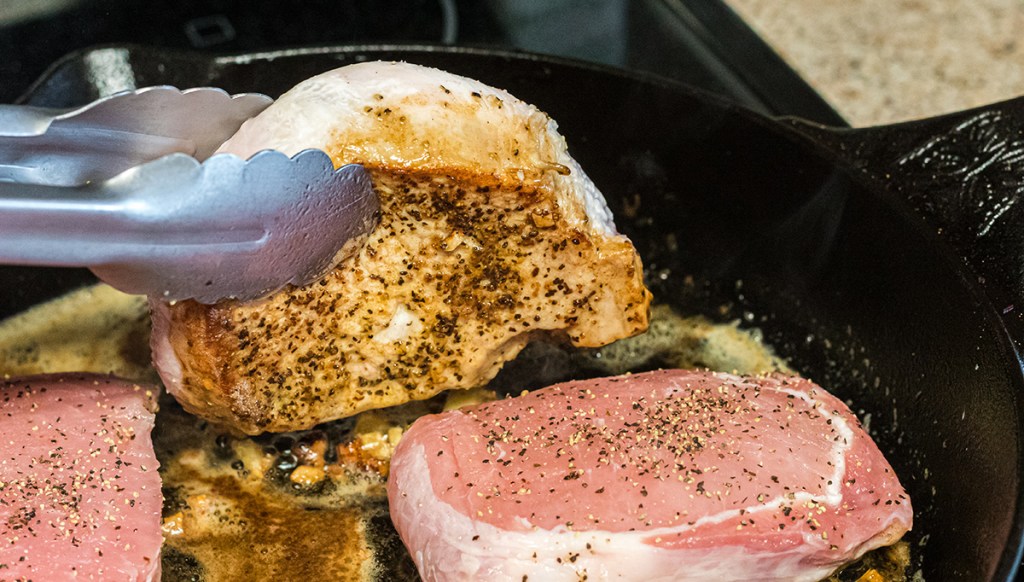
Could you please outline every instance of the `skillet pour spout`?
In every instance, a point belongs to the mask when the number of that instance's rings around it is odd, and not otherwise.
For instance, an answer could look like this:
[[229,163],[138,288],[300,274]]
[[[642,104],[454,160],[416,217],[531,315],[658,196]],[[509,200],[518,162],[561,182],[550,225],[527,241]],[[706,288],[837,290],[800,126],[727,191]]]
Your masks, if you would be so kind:
[[833,128],[789,117],[782,121],[871,181],[906,201],[976,272],[980,283],[1008,326],[1015,330],[1013,338],[1019,352],[1024,336],[1024,96],[948,115],[890,125],[864,128]]
[[[646,281],[658,301],[678,311],[755,328],[792,367],[848,402],[886,455],[913,500],[915,529],[906,538],[912,546],[913,566],[927,581],[1012,581],[1019,567],[1024,529],[1021,477],[1024,446],[1024,372],[1017,343],[1024,335],[1024,208],[1018,200],[1024,193],[1024,102],[1011,102],[919,122],[868,129],[831,129],[797,120],[767,118],[675,82],[591,64],[538,55],[456,47],[418,46],[339,46],[222,56],[133,46],[107,46],[72,54],[55,64],[24,98],[26,104],[61,107],[89,101],[124,84],[216,85],[230,91],[279,95],[303,79],[345,64],[367,60],[401,60],[443,69],[502,88],[548,113],[558,123],[572,153],[607,198],[620,230],[631,238],[644,261]],[[7,316],[83,283],[88,275],[61,269],[0,269],[0,315]],[[92,66],[98,50],[124,64],[106,78]],[[404,553],[392,544],[393,556],[378,556],[380,564],[401,564]]]

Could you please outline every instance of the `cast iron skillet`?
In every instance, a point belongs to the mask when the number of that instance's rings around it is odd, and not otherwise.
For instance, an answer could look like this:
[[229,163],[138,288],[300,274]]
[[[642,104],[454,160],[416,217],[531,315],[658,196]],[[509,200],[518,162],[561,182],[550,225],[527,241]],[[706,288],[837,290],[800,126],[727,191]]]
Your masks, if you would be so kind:
[[[1023,244],[1015,197],[1022,189],[1021,137],[1011,122],[1021,120],[1020,104],[1011,103],[920,123],[863,131],[835,131],[794,120],[770,120],[729,105],[713,97],[664,80],[552,58],[478,50],[423,47],[335,47],[218,58],[137,47],[107,47],[74,54],[56,64],[23,100],[36,105],[69,106],[117,89],[158,84],[220,86],[232,92],[259,91],[275,96],[299,81],[330,68],[367,59],[399,59],[438,67],[486,81],[539,106],[559,122],[574,154],[608,198],[620,228],[634,240],[644,260],[655,297],[684,311],[756,326],[796,368],[849,401],[870,427],[913,499],[917,520],[910,539],[926,580],[1005,580],[1014,577],[1022,550],[1021,488],[1022,368],[1015,342],[1024,337],[1019,316]],[[84,272],[4,268],[0,314],[9,314],[89,279]]]

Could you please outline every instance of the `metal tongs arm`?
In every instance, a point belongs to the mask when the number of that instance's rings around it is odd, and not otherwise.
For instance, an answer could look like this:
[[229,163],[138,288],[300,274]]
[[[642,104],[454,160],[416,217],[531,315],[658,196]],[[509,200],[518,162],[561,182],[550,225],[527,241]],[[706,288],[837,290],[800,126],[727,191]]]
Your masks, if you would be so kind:
[[128,169],[172,153],[183,153],[201,160],[206,159],[248,119],[262,111],[272,103],[272,99],[262,94],[250,93],[231,95],[220,89],[212,88],[179,89],[167,86],[156,86],[115,94],[76,108],[58,109],[0,104],[0,180],[28,183],[74,186],[112,177]]
[[[171,300],[190,298],[209,303],[225,298],[254,299],[289,283],[302,285],[332,267],[343,244],[372,228],[379,204],[373,191],[364,168],[352,164],[335,170],[327,155],[317,150],[307,150],[292,158],[267,150],[246,161],[228,154],[217,155],[201,164],[187,155],[173,154],[128,171],[110,180],[79,187],[62,187],[0,183],[0,261],[12,264],[90,267],[106,282],[126,292],[155,295]],[[221,187],[225,184],[244,195],[235,195]],[[166,196],[170,184],[177,196]]]
[[116,95],[71,111],[0,107],[0,261],[10,264],[89,267],[106,282],[126,292],[160,296],[168,300],[193,299],[209,304],[226,298],[254,299],[289,284],[307,284],[334,265],[347,241],[371,230],[380,205],[362,166],[347,166],[336,170],[326,153],[310,149],[290,158],[278,152],[263,151],[246,161],[228,154],[207,157],[248,118],[271,103],[264,95],[231,96],[215,89],[180,90],[162,87]]

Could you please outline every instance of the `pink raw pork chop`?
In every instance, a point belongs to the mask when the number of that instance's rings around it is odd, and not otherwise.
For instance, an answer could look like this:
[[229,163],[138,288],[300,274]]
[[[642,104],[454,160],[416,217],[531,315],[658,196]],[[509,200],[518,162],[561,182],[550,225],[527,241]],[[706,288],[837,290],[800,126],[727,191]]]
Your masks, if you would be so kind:
[[7,380],[0,385],[0,554],[0,579],[48,581],[67,580],[130,581],[160,579],[161,515],[161,484],[150,435],[154,422],[156,391],[107,376],[93,375],[49,375]]
[[425,580],[552,581],[556,580],[817,581],[871,549],[894,543],[913,525],[911,504],[888,462],[843,403],[806,379],[780,376],[749,378],[706,372],[672,370],[560,384],[519,397],[421,418],[407,431],[392,459],[388,489],[392,519]]

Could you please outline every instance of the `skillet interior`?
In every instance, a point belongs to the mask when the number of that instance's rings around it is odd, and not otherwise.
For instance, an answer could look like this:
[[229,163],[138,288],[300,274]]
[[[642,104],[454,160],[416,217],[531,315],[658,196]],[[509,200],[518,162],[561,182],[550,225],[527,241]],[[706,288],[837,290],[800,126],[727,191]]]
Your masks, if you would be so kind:
[[[740,319],[764,330],[769,342],[799,370],[853,403],[854,411],[870,417],[871,430],[908,489],[917,511],[912,541],[926,579],[957,580],[1007,579],[1015,568],[1021,535],[1019,476],[1022,370],[998,317],[971,282],[962,264],[903,206],[859,184],[814,148],[789,137],[780,126],[674,84],[557,60],[466,50],[354,47],[222,58],[131,47],[102,49],[71,56],[54,67],[26,97],[34,105],[64,106],[87,101],[112,88],[159,84],[220,86],[230,91],[261,91],[275,96],[313,74],[363,58],[399,59],[444,68],[507,89],[557,118],[574,154],[609,199],[620,228],[635,241],[648,269],[649,281],[658,301],[673,303],[684,313],[700,312],[718,320]],[[0,307],[4,316],[84,280],[81,272],[4,268]]]

